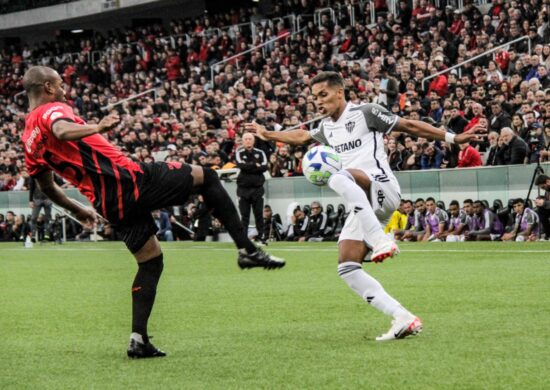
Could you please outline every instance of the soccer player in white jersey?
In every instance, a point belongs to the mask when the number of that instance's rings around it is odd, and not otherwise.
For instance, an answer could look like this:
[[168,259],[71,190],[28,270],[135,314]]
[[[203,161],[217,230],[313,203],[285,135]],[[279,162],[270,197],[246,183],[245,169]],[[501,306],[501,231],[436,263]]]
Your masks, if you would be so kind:
[[422,322],[386,292],[379,282],[363,270],[362,265],[369,245],[373,250],[371,258],[373,262],[379,262],[398,253],[398,246],[384,234],[383,229],[391,215],[400,204],[400,187],[389,166],[384,148],[384,137],[393,131],[405,132],[416,136],[450,142],[462,143],[478,139],[475,133],[484,131],[479,125],[470,132],[459,135],[450,134],[422,122],[399,118],[378,104],[353,105],[345,100],[344,80],[337,72],[322,72],[311,80],[310,85],[313,97],[319,112],[327,117],[323,119],[318,129],[310,131],[298,130],[273,132],[256,123],[246,123],[246,129],[257,134],[260,139],[298,145],[316,141],[332,146],[341,157],[343,169],[331,177],[327,185],[345,199],[351,212],[339,237],[339,258],[338,273],[351,289],[375,308],[394,318],[390,330],[376,339],[380,341],[398,339],[418,333],[422,328]]

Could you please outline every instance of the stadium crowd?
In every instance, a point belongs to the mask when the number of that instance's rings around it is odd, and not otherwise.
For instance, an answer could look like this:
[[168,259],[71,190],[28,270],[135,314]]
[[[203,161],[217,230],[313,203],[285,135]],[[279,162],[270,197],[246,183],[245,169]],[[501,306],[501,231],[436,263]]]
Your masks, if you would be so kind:
[[[345,78],[351,103],[378,102],[404,117],[424,120],[458,133],[469,130],[475,123],[485,122],[489,131],[487,142],[461,146],[418,139],[394,133],[385,140],[392,170],[451,168],[530,163],[550,160],[550,49],[549,6],[542,1],[495,0],[486,12],[466,1],[463,10],[443,5],[437,8],[428,0],[400,1],[397,15],[388,12],[385,1],[376,1],[376,20],[371,20],[367,1],[288,0],[277,2],[269,15],[261,15],[257,8],[242,9],[220,14],[206,14],[193,19],[173,20],[169,24],[129,28],[37,44],[3,47],[0,52],[0,191],[28,189],[30,179],[24,167],[20,138],[27,109],[20,79],[28,65],[41,64],[55,67],[65,80],[68,102],[79,116],[94,124],[111,109],[121,113],[122,123],[106,136],[130,157],[140,161],[152,161],[160,158],[219,168],[235,167],[235,148],[240,145],[244,122],[255,120],[276,131],[315,118],[315,108],[307,82],[320,70],[338,70]],[[259,142],[258,146],[269,156],[269,172],[272,178],[301,175],[302,149]],[[499,50],[492,56],[483,56],[455,70],[435,76],[439,72],[499,45],[525,35],[530,38],[531,55],[525,40]],[[315,24],[311,15],[316,9],[329,6],[336,10],[336,21],[325,14],[320,15],[320,25]],[[218,66],[213,64],[278,37],[276,41]],[[302,15],[302,29],[296,32],[285,15]],[[114,106],[120,100],[154,88],[153,92]],[[355,24],[351,25],[350,7],[354,8]],[[212,66],[215,72],[212,85],[209,78]],[[423,82],[430,74],[436,77]]]

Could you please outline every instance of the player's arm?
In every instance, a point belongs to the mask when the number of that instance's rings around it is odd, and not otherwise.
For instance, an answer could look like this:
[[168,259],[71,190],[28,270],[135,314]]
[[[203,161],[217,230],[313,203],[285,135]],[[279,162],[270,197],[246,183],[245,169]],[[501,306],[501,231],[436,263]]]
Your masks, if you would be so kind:
[[400,118],[393,129],[394,131],[403,132],[419,137],[448,142],[460,144],[472,141],[479,141],[483,138],[478,134],[486,132],[486,128],[479,124],[474,126],[467,132],[457,135],[444,131],[421,121],[402,118]]
[[263,126],[255,122],[245,124],[245,128],[246,130],[256,134],[260,139],[267,141],[272,141],[295,145],[301,145],[310,142],[312,138],[309,131],[303,130],[278,131],[278,132],[273,131],[269,131]]
[[56,121],[52,124],[51,129],[55,137],[62,141],[70,141],[79,140],[83,138],[109,130],[119,122],[119,118],[118,114],[114,113],[105,117],[97,124],[79,124],[63,119]]
[[73,201],[67,196],[59,185],[55,183],[52,171],[45,171],[38,176],[35,177],[35,178],[40,189],[46,196],[56,204],[71,212],[79,221],[86,225],[95,223],[96,219],[96,215],[94,209],[83,207]]

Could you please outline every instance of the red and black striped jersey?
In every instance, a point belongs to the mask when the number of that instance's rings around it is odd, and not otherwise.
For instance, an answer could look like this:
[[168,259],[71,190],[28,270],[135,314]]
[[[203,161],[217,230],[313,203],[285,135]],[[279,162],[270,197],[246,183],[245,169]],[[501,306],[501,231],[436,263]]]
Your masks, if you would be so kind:
[[98,211],[112,223],[123,219],[126,211],[139,197],[139,185],[143,172],[139,164],[124,156],[122,152],[112,145],[100,134],[92,135],[77,141],[62,141],[55,137],[52,131],[52,126],[56,121],[63,120],[85,125],[85,121],[74,115],[72,108],[65,103],[56,102],[39,105],[26,116],[26,125],[22,138],[25,155],[25,160],[28,171],[31,176],[36,176],[46,171],[53,170],[79,189],[82,194],[86,196]]

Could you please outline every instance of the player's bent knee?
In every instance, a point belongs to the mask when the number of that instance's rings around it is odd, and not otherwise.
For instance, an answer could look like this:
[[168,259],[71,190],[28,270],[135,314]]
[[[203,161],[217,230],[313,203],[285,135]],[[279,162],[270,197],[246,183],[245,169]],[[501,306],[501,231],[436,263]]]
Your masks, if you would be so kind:
[[157,237],[153,235],[147,241],[134,255],[138,263],[143,263],[155,258],[161,255],[162,251]]
[[332,187],[333,186],[338,186],[338,183],[342,180],[352,180],[350,181],[355,182],[353,175],[349,172],[344,169],[335,173],[329,178],[328,185]]

